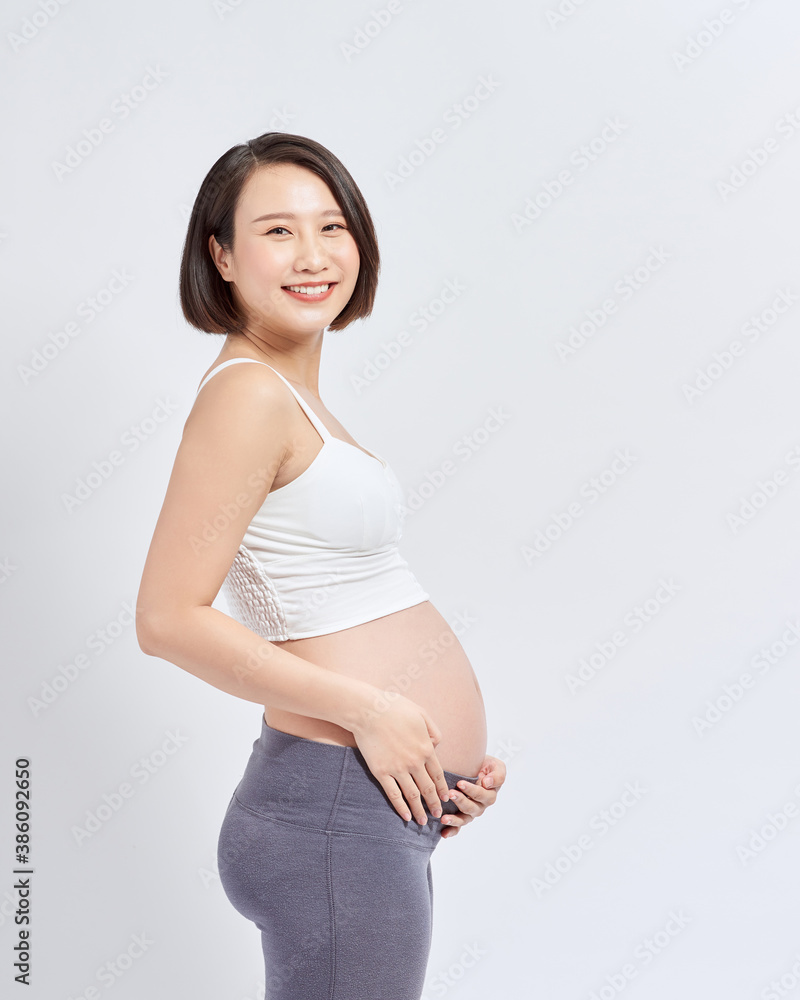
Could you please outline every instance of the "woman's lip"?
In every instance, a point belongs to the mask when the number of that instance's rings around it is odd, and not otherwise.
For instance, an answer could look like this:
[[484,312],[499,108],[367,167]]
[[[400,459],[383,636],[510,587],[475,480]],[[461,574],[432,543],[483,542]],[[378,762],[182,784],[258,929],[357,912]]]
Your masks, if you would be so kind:
[[309,295],[292,291],[288,286],[282,286],[283,290],[297,300],[305,301],[314,303],[324,301],[332,292],[337,284],[333,282],[320,282],[297,286],[300,287],[314,287],[326,284],[329,286],[325,293]]

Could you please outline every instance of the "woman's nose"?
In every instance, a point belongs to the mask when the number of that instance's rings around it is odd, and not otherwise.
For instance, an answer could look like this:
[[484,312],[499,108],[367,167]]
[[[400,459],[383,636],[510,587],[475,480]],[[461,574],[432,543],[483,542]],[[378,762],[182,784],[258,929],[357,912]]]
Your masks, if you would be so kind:
[[306,269],[317,270],[321,268],[326,262],[327,258],[327,250],[321,238],[310,237],[302,240],[297,247],[295,266],[298,270]]

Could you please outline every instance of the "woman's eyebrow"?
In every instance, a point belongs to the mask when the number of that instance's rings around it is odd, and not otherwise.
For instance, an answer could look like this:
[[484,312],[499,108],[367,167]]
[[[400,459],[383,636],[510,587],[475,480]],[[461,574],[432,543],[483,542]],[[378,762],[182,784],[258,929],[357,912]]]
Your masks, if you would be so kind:
[[[262,221],[278,218],[295,219],[296,215],[289,212],[275,212],[273,213],[268,213],[252,220],[252,224]],[[330,209],[319,213],[320,216],[332,217],[335,216],[343,216],[343,213],[337,209]]]

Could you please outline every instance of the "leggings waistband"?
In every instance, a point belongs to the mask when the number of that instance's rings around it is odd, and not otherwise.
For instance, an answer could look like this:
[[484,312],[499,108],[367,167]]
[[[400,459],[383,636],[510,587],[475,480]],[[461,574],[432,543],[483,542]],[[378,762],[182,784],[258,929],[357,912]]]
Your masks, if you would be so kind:
[[[358,748],[319,742],[271,728],[262,715],[260,733],[234,795],[241,805],[268,818],[317,830],[385,837],[401,840],[430,850],[441,840],[442,823],[432,815],[423,799],[428,823],[421,827],[415,820],[405,821],[395,810]],[[476,781],[477,777],[444,770],[447,787],[452,789],[459,780]],[[440,802],[443,813],[458,813],[456,802]]]

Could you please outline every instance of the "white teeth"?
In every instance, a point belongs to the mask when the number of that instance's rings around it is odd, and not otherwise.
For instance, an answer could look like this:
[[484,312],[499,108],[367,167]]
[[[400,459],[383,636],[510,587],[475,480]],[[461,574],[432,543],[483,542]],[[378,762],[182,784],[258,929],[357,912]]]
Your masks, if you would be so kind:
[[328,283],[324,285],[314,286],[286,286],[289,290],[303,294],[316,295],[326,292],[330,286]]

